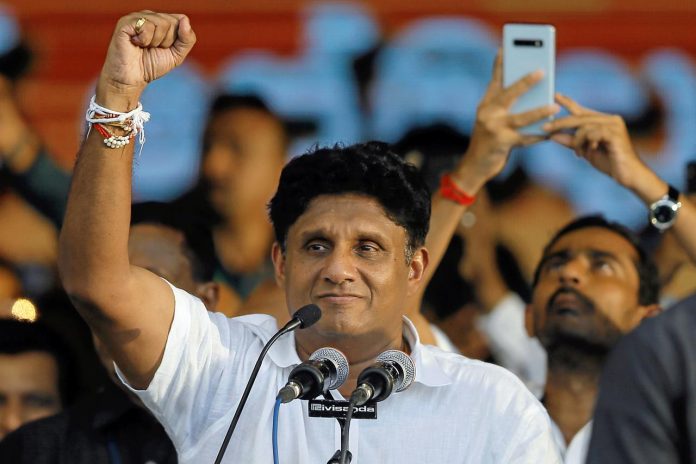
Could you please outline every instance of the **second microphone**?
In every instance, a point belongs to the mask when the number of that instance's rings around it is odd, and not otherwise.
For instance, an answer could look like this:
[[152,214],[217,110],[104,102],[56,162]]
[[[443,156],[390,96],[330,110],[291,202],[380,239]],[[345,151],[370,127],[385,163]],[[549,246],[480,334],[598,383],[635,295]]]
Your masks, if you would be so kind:
[[296,399],[313,399],[324,392],[338,388],[344,383],[348,375],[349,367],[346,357],[335,348],[321,348],[313,353],[307,361],[299,365],[292,370],[287,383],[279,392],[277,396],[284,404]]

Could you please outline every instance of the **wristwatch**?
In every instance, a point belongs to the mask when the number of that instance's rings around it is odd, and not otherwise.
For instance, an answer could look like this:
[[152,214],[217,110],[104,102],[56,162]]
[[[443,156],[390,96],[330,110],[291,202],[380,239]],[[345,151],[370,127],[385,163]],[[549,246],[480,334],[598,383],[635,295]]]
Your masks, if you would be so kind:
[[663,232],[670,228],[675,222],[678,212],[682,205],[679,199],[680,192],[673,185],[668,185],[668,193],[650,205],[650,223],[661,232]]

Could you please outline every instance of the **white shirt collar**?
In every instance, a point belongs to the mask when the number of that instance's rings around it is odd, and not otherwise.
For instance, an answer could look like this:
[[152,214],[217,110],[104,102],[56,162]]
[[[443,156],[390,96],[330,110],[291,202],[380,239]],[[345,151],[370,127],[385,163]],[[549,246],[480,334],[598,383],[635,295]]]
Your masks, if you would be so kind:
[[417,330],[411,321],[405,316],[403,316],[404,326],[403,333],[404,337],[411,347],[411,353],[410,355],[414,362],[416,369],[416,375],[414,381],[430,387],[436,387],[452,384],[452,379],[447,375],[433,355],[431,350],[439,350],[439,348],[422,345]]
[[560,428],[549,415],[551,427],[552,435],[559,451],[564,459],[564,464],[579,464],[584,463],[588,451],[592,428],[592,419],[587,423],[572,437],[571,441],[567,444]]
[[[452,384],[452,379],[441,367],[437,360],[433,355],[432,350],[439,350],[435,347],[425,346],[421,343],[417,330],[414,325],[407,317],[403,315],[403,336],[411,348],[411,357],[414,362],[416,370],[415,382],[431,387],[436,387]],[[268,352],[268,356],[274,364],[281,368],[287,368],[300,364],[301,360],[297,353],[295,342],[295,333],[280,338]],[[266,343],[277,329],[276,319],[269,318],[261,323],[250,324],[250,328]],[[243,320],[246,316],[238,319]]]

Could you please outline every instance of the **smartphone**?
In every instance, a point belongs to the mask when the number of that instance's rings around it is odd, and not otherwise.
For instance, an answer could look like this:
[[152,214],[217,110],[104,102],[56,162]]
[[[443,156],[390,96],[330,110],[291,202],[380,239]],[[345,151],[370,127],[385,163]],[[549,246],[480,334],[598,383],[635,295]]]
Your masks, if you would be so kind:
[[[544,78],[527,92],[519,97],[510,109],[513,114],[527,111],[554,103],[555,81],[555,26],[544,24],[505,24],[503,30],[503,86],[507,87],[526,75],[540,69],[544,71]],[[545,121],[539,122],[522,128],[521,132],[529,134],[545,134],[541,127]]]

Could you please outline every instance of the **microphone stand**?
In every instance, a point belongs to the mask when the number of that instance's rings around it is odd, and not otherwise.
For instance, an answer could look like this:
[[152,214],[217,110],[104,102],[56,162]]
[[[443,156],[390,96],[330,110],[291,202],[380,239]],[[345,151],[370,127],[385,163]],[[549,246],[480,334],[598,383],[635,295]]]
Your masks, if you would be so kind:
[[[340,464],[341,462],[340,458],[341,454],[341,450],[340,449],[336,451],[336,452],[332,457],[327,463],[328,464]],[[349,451],[347,451],[346,454],[344,461],[346,464],[350,464],[352,459],[352,453]]]
[[300,327],[304,322],[298,318],[294,318],[282,328],[267,342],[259,356],[247,384],[233,418],[214,463],[220,464],[230,440],[249,395],[251,389],[260,369],[263,360],[271,347],[279,337]]
[[[341,464],[341,456],[342,450],[338,449],[326,464]],[[341,430],[341,436],[343,437],[344,433],[348,433],[345,429],[347,421],[346,418],[336,418],[340,426]],[[346,454],[343,462],[346,464],[350,464],[352,459],[352,453],[347,449]],[[328,390],[322,394],[325,399],[335,400],[332,394]]]

